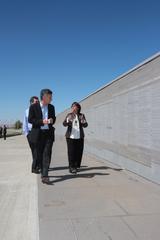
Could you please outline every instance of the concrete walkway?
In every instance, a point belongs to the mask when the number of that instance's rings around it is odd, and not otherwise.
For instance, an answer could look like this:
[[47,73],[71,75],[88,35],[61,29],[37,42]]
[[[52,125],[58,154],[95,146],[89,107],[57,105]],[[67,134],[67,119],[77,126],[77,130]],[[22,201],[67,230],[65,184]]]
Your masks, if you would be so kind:
[[68,173],[67,165],[66,146],[63,138],[57,138],[53,151],[52,168],[49,175],[53,185],[44,185],[39,181],[38,193],[39,205],[40,233],[40,240],[138,240],[160,240],[160,186],[152,183],[138,176],[114,166],[108,163],[94,157],[85,155],[83,161],[83,168],[75,177]]
[[19,136],[15,137],[11,137],[6,140],[0,139],[0,240],[39,240],[38,217],[38,211],[37,204],[38,206],[37,191],[37,176],[30,173],[31,163],[31,155],[28,146],[27,142],[24,136]]
[[0,240],[39,240],[58,240],[156,240],[160,240],[160,186],[150,182],[140,177],[103,161],[92,156],[84,155],[82,171],[75,176],[68,173],[67,165],[66,146],[64,139],[57,137],[53,150],[52,168],[49,175],[53,185],[45,185],[41,183],[39,175],[38,178],[38,192],[37,189],[37,175],[30,174],[31,156],[25,137],[21,136],[17,136],[4,141],[0,138]]

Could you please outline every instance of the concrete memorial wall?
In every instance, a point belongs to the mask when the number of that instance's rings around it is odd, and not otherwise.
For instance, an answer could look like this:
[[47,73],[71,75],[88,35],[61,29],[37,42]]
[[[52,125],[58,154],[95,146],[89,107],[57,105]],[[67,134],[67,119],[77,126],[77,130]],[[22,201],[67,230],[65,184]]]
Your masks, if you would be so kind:
[[[100,89],[88,96],[80,102],[82,106],[82,110],[85,114],[89,125],[87,129],[85,129],[85,151],[95,155],[105,160],[109,161],[160,184],[160,54],[158,53],[152,57]],[[57,116],[56,131],[57,135],[64,135],[66,129],[61,125],[66,115],[69,110],[68,109]]]

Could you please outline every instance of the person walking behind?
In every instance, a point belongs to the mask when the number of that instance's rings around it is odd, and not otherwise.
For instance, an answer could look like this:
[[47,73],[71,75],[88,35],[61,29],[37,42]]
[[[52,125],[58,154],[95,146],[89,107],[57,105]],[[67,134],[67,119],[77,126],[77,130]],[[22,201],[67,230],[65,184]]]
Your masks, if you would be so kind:
[[32,124],[32,128],[30,136],[32,140],[32,142],[35,142],[38,146],[38,158],[40,159],[41,165],[42,182],[47,184],[51,183],[49,181],[48,173],[49,165],[51,160],[51,156],[52,148],[55,136],[54,137],[54,132],[55,128],[53,126],[56,120],[55,112],[55,108],[54,107],[51,103],[52,99],[52,91],[49,89],[42,89],[40,95],[40,103],[34,104],[30,106],[29,113],[28,121]]
[[[36,174],[40,173],[40,164],[38,160],[37,151],[37,145],[33,142],[32,141],[30,138],[30,134],[32,127],[32,123],[31,125],[28,121],[29,108],[27,109],[26,109],[23,122],[23,133],[27,138],[32,154],[32,166],[31,171],[32,173],[36,173]],[[35,104],[39,102],[39,100],[37,96],[34,96],[30,98],[30,107],[33,104]]]
[[0,125],[0,138],[2,138],[2,135],[3,129]]
[[75,174],[80,170],[83,152],[84,144],[84,132],[83,128],[85,128],[89,125],[88,124],[86,120],[85,115],[81,113],[81,106],[78,102],[74,102],[71,107],[72,111],[66,117],[63,123],[64,127],[68,127],[66,133],[66,139],[68,151],[68,152],[69,172]]
[[7,129],[6,125],[4,125],[3,130],[3,135],[5,141],[6,139],[7,133]]

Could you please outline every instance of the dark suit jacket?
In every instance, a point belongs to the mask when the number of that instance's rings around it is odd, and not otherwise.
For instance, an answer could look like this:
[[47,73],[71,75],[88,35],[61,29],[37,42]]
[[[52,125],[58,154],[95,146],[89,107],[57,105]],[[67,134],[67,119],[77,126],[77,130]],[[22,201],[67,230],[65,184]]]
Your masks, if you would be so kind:
[[[35,104],[32,104],[30,107],[29,111],[28,122],[32,124],[32,129],[30,135],[30,141],[34,143],[36,143],[38,141],[40,133],[41,126],[44,126],[43,121],[43,117],[41,107],[39,103]],[[48,119],[51,118],[53,119],[53,124],[48,124],[49,128],[49,133],[52,140],[54,141],[54,132],[55,128],[53,126],[54,122],[55,124],[56,118],[55,113],[55,109],[53,105],[49,104],[48,107]]]

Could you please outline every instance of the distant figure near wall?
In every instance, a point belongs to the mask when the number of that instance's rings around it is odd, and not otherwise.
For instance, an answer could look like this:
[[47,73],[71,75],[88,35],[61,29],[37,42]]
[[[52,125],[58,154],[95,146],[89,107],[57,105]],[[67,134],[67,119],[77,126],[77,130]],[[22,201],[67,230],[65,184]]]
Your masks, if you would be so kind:
[[3,129],[0,125],[0,138],[2,138],[2,135]]
[[7,130],[6,124],[5,126],[4,124],[3,130],[3,134],[4,140],[6,140]]

